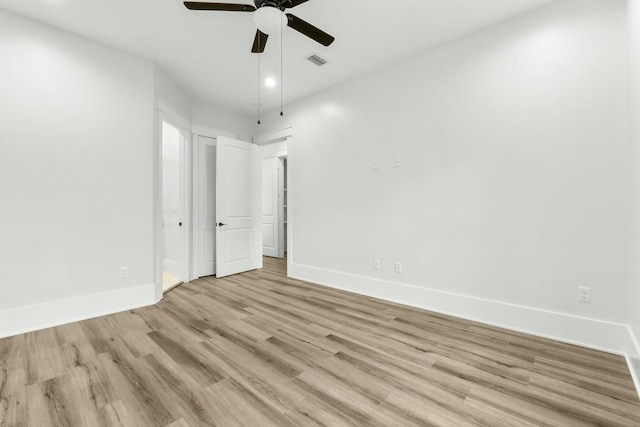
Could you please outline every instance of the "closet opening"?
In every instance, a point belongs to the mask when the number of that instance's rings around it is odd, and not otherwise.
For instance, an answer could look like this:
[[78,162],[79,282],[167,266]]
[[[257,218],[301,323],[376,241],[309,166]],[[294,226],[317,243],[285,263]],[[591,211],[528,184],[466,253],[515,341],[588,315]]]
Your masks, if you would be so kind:
[[[271,258],[274,263],[286,268],[289,251],[288,245],[289,231],[289,204],[290,196],[288,166],[288,146],[289,138],[262,146],[262,221],[263,253],[267,261]],[[275,262],[277,258],[281,262]]]

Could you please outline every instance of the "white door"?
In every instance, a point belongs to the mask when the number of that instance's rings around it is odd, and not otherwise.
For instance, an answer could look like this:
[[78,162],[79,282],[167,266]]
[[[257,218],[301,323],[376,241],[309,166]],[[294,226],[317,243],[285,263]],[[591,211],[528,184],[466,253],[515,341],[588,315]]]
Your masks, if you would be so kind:
[[261,216],[261,168],[258,146],[226,137],[220,136],[217,141],[216,194],[217,221],[216,246],[216,277],[222,277],[262,267],[262,242],[260,226]]
[[198,258],[196,262],[197,270],[197,276],[201,277],[214,275],[216,271],[216,140],[205,136],[198,136],[197,158],[198,164],[198,193],[197,197],[198,205],[198,231],[196,237],[198,248],[197,252]]
[[179,280],[185,280],[183,249],[185,236],[183,224],[184,208],[184,159],[185,139],[183,133],[177,128],[165,121],[162,125],[162,204],[163,222],[163,271],[172,275]]
[[263,255],[271,257],[278,257],[280,241],[279,236],[279,185],[279,168],[280,160],[277,158],[270,158],[262,160],[262,224],[263,246]]

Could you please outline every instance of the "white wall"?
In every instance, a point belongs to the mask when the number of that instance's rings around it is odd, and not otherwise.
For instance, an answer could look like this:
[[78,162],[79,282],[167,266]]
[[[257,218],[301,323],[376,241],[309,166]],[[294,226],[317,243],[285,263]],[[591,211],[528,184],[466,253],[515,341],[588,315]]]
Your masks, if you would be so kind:
[[630,295],[629,299],[631,319],[631,327],[635,340],[635,352],[631,354],[632,365],[635,375],[636,383],[640,391],[640,0],[629,0],[628,14],[629,18],[628,26],[629,30],[630,64],[629,72],[630,80],[630,105],[631,167],[633,171],[632,180],[632,245],[630,262],[631,268]]
[[254,133],[253,128],[254,122],[253,118],[247,117],[242,115],[219,109],[198,101],[194,101],[192,113],[192,120],[194,124],[225,131],[232,132],[237,134],[237,139],[244,141],[250,141]]
[[[384,69],[286,107],[284,120],[273,111],[255,133],[293,126],[294,141],[289,148],[289,163],[294,210],[292,275],[309,280],[599,348],[621,351],[630,312],[622,302],[627,299],[628,136],[627,73],[625,2],[618,0],[566,0],[527,14],[424,54],[411,61]],[[593,301],[588,304],[577,302],[578,286],[592,287]],[[382,271],[373,271],[373,258],[382,260]],[[394,261],[402,261],[402,274],[394,273]],[[393,168],[395,156],[402,157],[403,168]],[[380,162],[380,170],[371,170],[374,159]]]
[[192,101],[186,92],[182,87],[166,74],[167,73],[156,64],[154,67],[154,78],[156,97],[157,99],[161,99],[167,104],[182,115],[185,119],[190,120],[192,113]]
[[[0,336],[153,303],[153,258],[152,159],[154,99],[153,68],[151,63],[57,29],[0,10],[0,275]],[[121,266],[129,266],[129,278],[119,278]]]
[[[190,96],[157,65],[98,43],[0,9],[0,187],[0,314],[0,337],[110,313],[152,303],[161,297],[154,261],[160,242],[154,239],[154,193],[157,189],[160,127],[157,111],[160,99],[191,121],[193,104]],[[252,131],[251,119],[199,104],[195,115],[198,123],[237,133],[247,141]],[[129,277],[120,278],[120,267],[129,267]]]

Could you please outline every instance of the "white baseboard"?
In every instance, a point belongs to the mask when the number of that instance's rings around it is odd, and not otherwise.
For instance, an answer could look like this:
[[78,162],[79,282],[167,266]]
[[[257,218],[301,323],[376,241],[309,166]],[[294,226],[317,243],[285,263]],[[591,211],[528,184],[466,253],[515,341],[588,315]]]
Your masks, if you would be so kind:
[[290,277],[389,301],[483,323],[507,329],[617,354],[627,355],[631,339],[627,325],[576,316],[491,300],[404,284],[298,264],[291,264],[289,271]]
[[156,303],[155,294],[156,285],[147,285],[110,292],[95,294],[69,299],[55,301],[34,305],[0,310],[0,338],[7,337],[97,317],[138,308]]
[[631,326],[629,326],[628,329],[631,342],[632,346],[627,353],[626,357],[629,368],[640,399],[640,343],[637,339]]

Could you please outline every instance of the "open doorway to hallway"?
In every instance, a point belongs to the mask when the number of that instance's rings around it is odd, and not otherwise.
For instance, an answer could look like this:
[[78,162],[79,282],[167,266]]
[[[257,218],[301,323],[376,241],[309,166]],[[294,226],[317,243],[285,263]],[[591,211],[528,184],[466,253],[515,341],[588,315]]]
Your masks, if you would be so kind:
[[163,293],[165,293],[179,285],[185,281],[186,267],[186,260],[184,251],[186,234],[184,224],[185,193],[184,189],[185,181],[185,133],[167,121],[163,120],[161,140],[162,169],[161,173],[162,179],[162,274]]

